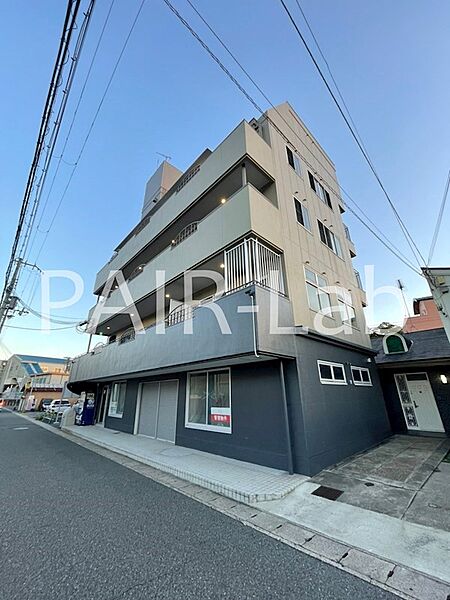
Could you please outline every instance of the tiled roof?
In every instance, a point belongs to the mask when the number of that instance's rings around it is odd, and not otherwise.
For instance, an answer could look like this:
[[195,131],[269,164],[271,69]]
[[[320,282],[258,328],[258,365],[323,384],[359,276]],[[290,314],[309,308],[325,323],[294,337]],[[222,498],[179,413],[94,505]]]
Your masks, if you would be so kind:
[[407,353],[387,354],[384,353],[382,342],[382,337],[378,337],[372,338],[372,346],[374,351],[378,352],[375,358],[376,364],[399,363],[417,361],[430,361],[436,359],[448,359],[450,363],[450,344],[443,327],[438,329],[419,331],[401,334],[411,344]]

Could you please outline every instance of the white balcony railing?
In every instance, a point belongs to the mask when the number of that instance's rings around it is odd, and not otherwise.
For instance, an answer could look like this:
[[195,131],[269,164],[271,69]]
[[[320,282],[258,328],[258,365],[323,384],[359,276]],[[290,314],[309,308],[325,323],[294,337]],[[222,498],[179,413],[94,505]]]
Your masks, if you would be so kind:
[[257,283],[282,294],[285,293],[281,254],[275,252],[254,238],[245,240],[236,246],[225,252],[225,291],[227,292],[236,290],[252,283]]

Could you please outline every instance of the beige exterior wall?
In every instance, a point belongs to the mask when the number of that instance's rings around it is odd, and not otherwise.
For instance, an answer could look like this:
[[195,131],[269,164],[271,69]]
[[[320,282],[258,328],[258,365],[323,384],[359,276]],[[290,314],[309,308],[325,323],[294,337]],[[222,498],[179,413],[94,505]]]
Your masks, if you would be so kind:
[[[350,254],[355,248],[347,239],[341,214],[344,210],[334,167],[332,162],[287,102],[286,103],[268,111],[266,117],[261,117],[259,132],[243,121],[216,149],[202,164],[200,170],[174,197],[170,197],[151,217],[149,224],[122,247],[118,255],[97,274],[96,288],[105,282],[110,269],[119,269],[220,179],[230,168],[238,165],[247,155],[275,180],[275,187],[265,196],[249,184],[242,188],[200,222],[197,231],[178,246],[164,250],[147,263],[140,275],[129,281],[128,288],[135,302],[156,290],[156,270],[165,270],[167,283],[251,232],[283,251],[288,295],[292,302],[295,324],[317,329],[317,314],[309,308],[304,270],[305,266],[326,278],[329,287],[339,286],[350,292],[356,316],[356,327],[351,328],[351,333],[335,333],[346,341],[370,347],[370,340],[365,331],[365,321],[362,303],[363,293],[358,286]],[[319,239],[318,219],[340,240],[343,257],[339,257]],[[310,187],[308,171],[326,188],[330,195],[333,210],[323,202]],[[307,208],[311,224],[311,233],[297,222],[294,196]],[[287,144],[299,156],[301,163],[301,175],[297,174],[287,161],[286,148]],[[342,321],[337,309],[332,317],[321,317],[323,325],[332,328],[342,328]],[[122,306],[123,302],[120,290],[115,290],[106,301],[106,307]],[[154,316],[143,315],[144,327],[153,324]],[[338,307],[336,294],[331,292],[332,305]],[[100,321],[99,326],[111,317],[105,314]]]
[[[304,271],[305,266],[325,277],[329,286],[339,286],[351,291],[358,326],[350,335],[338,334],[342,339],[370,347],[370,340],[365,331],[365,321],[361,299],[361,292],[358,288],[339,207],[342,203],[340,196],[333,193],[339,190],[334,165],[302,123],[289,104],[286,103],[276,108],[282,117],[273,108],[267,112],[269,119],[275,123],[277,127],[266,121],[264,127],[269,131],[270,141],[273,152],[273,164],[279,207],[279,223],[285,260],[288,290],[293,306],[295,323],[315,329],[314,321],[316,313],[309,308]],[[317,222],[319,218],[340,240],[344,258],[340,258],[321,242]],[[322,183],[330,193],[333,211],[311,189],[308,176],[308,169]],[[279,134],[278,127],[293,144],[301,161],[301,177],[296,173],[287,162],[286,151],[287,141]],[[297,222],[294,200],[294,193],[309,211],[312,233]],[[323,321],[324,325],[338,328],[341,324],[340,317],[332,318],[325,317]],[[332,303],[337,305],[337,298],[332,294]]]

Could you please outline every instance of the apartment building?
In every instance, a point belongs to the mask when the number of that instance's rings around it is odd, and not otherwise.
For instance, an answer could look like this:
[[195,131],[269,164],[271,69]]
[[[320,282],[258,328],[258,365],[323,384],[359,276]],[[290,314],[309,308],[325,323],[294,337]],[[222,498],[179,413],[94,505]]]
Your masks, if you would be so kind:
[[356,251],[342,216],[344,211],[333,163],[287,102],[249,122],[243,121],[213,151],[206,149],[184,173],[164,161],[147,183],[140,220],[97,274],[94,291],[99,300],[89,313],[91,331],[105,336],[105,344],[74,360],[68,386],[74,392],[96,393],[96,421],[107,428],[169,441],[175,444],[308,475],[375,444],[391,434],[362,310],[367,299],[352,264]]

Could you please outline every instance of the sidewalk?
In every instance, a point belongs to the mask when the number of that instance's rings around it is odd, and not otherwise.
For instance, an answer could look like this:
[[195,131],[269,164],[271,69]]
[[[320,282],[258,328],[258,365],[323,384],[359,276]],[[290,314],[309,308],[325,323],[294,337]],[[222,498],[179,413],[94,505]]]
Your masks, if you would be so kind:
[[93,443],[105,448],[156,468],[160,470],[238,501],[246,503],[251,503],[279,499],[285,496],[309,478],[301,475],[290,475],[286,472],[195,450],[148,438],[106,429],[100,426],[81,427],[76,425],[61,429],[65,432]]

